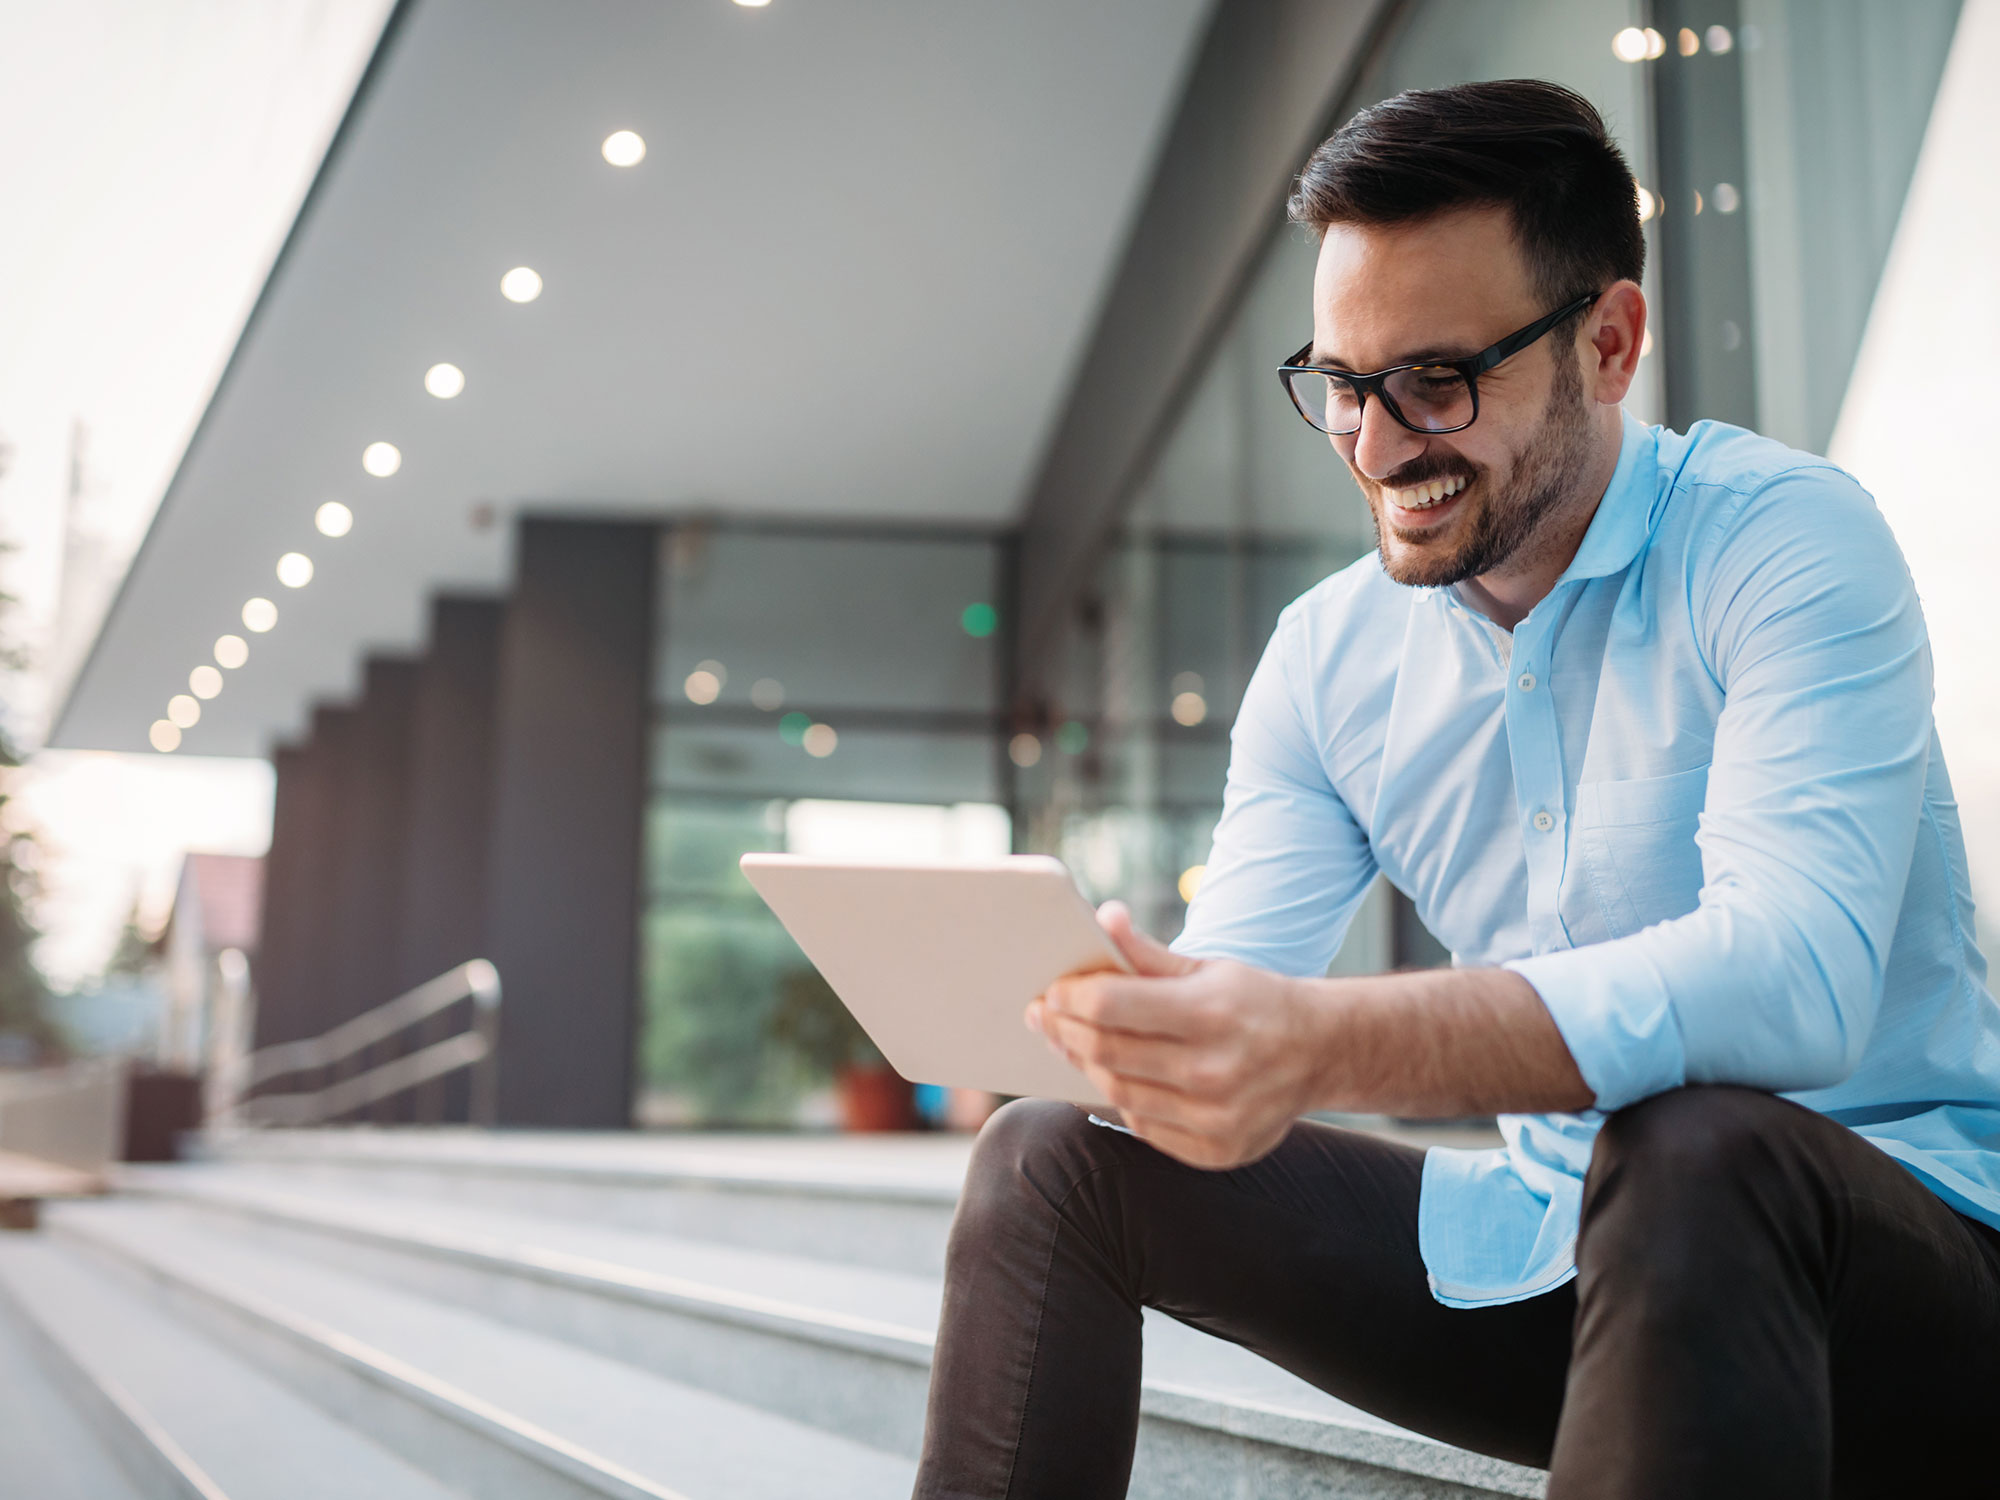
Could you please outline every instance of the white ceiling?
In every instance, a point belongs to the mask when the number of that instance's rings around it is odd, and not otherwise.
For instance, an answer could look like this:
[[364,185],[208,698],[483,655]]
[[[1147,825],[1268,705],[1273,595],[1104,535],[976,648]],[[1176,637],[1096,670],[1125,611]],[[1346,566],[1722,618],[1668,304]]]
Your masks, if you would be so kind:
[[[784,0],[753,10],[722,0],[414,0],[355,109],[58,723],[55,745],[143,751],[148,727],[253,594],[276,599],[282,617],[185,737],[186,754],[253,755],[300,729],[313,701],[351,693],[367,652],[418,649],[430,594],[505,585],[509,512],[711,513],[1003,523],[1018,514],[1190,64],[1209,0]],[[649,152],[636,168],[609,167],[598,143],[619,128],[639,131]],[[546,279],[540,300],[516,306],[499,295],[501,273],[524,263]],[[465,394],[446,403],[423,393],[422,372],[439,360],[465,369]],[[315,534],[311,516],[329,498],[353,508],[354,532],[337,542]],[[280,587],[272,568],[289,549],[312,556],[318,576],[300,592]],[[380,481],[362,473],[361,449],[380,439],[403,450],[401,472]]]

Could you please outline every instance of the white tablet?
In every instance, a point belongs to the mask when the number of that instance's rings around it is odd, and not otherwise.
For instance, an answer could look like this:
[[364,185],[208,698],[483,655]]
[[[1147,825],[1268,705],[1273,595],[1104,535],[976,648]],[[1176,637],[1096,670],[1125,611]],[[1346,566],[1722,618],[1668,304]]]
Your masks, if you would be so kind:
[[1055,979],[1068,973],[1129,968],[1061,862],[1048,856],[1016,856],[984,863],[917,864],[748,853],[739,862],[749,880],[897,1072],[913,1081],[1102,1105],[1104,1096],[1024,1025],[1023,1010]]

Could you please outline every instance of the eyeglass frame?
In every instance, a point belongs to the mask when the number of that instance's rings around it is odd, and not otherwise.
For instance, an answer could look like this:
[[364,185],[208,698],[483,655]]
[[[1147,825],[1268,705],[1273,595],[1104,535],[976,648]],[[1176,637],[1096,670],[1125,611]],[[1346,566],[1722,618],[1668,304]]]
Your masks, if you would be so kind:
[[[1479,413],[1478,377],[1537,342],[1566,319],[1593,305],[1604,294],[1600,291],[1584,295],[1508,335],[1474,355],[1459,359],[1428,359],[1391,366],[1372,373],[1360,373],[1305,363],[1313,348],[1311,339],[1278,368],[1278,375],[1290,401],[1310,427],[1326,436],[1352,436],[1360,431],[1367,398],[1373,394],[1393,419],[1407,430],[1426,437],[1463,431],[1476,423]],[[1407,420],[1385,388],[1388,377],[1416,369],[1450,369],[1464,378],[1472,401],[1472,414],[1465,423],[1443,428],[1420,427]],[[1314,421],[1295,391],[1290,376],[1309,373],[1345,381],[1358,396],[1358,416],[1355,428],[1334,434]]]

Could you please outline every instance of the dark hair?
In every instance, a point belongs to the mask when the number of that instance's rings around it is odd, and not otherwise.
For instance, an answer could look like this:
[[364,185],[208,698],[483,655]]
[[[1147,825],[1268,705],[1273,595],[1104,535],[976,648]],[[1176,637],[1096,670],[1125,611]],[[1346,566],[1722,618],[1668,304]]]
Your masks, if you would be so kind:
[[1540,80],[1504,80],[1401,93],[1356,114],[1314,152],[1298,179],[1287,206],[1289,217],[1322,236],[1332,224],[1396,225],[1467,206],[1505,207],[1537,291],[1553,306],[1625,279],[1640,280],[1645,254],[1633,175],[1594,105],[1569,89]]

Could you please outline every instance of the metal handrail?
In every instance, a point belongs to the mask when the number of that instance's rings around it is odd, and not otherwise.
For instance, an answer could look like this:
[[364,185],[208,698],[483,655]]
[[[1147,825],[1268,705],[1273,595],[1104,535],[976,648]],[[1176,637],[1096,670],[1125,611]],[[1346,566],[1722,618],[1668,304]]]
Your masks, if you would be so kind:
[[[471,1120],[489,1126],[497,1119],[498,1026],[501,986],[497,969],[485,959],[473,959],[314,1038],[273,1045],[252,1053],[245,1063],[245,1084],[237,1108],[245,1123],[292,1126],[316,1125],[463,1068],[472,1069]],[[296,1074],[328,1069],[469,997],[473,1003],[473,1028],[317,1089],[256,1095],[254,1091],[268,1082]]]

